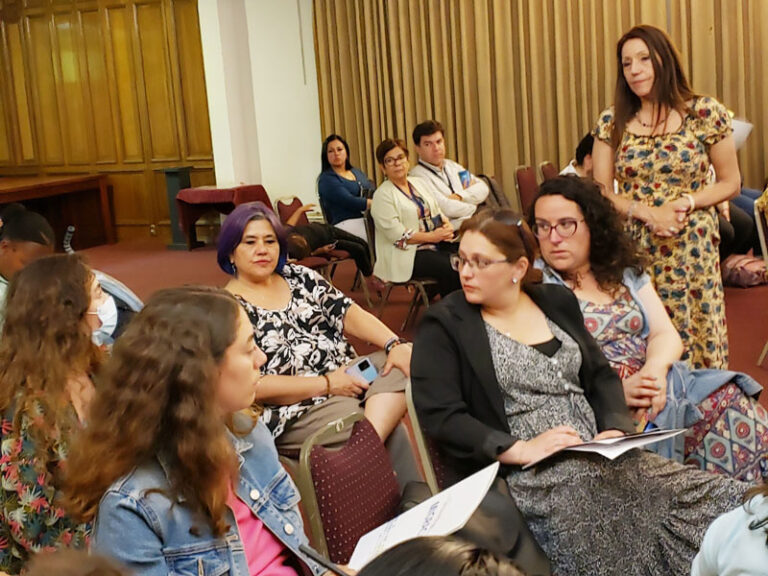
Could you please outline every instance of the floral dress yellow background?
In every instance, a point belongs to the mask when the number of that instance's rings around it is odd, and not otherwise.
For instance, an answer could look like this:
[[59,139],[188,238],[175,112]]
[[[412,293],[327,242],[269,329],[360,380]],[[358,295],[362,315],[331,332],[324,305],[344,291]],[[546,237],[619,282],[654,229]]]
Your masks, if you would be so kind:
[[[684,359],[694,368],[727,368],[728,348],[723,288],[720,269],[718,247],[720,241],[717,215],[714,207],[695,210],[677,236],[666,238],[655,236],[641,221],[634,219],[626,225],[650,260],[648,272],[685,346]],[[618,182],[618,195],[651,206],[658,206],[677,199],[686,193],[696,193],[706,185],[710,162],[708,152],[710,146],[731,134],[730,119],[724,106],[712,98],[700,97],[695,99],[679,131],[655,136],[642,136],[625,131],[615,154],[615,177]],[[610,145],[613,126],[613,107],[600,114],[594,136]]]

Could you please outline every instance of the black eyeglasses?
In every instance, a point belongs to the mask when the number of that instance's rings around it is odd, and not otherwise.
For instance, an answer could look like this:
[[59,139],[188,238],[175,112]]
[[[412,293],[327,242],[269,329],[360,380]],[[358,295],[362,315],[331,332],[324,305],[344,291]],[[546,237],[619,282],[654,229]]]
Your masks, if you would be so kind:
[[577,220],[575,219],[567,218],[560,220],[554,224],[541,220],[537,220],[534,224],[532,228],[533,233],[540,239],[544,239],[549,237],[553,228],[561,238],[568,238],[574,235],[580,222],[584,222],[584,219]]

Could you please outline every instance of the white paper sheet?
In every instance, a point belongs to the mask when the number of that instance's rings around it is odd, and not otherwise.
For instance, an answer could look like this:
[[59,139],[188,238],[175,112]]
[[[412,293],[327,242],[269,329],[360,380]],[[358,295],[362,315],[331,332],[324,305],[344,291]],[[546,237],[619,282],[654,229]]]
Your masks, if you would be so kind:
[[496,462],[432,497],[410,510],[366,534],[359,540],[348,565],[355,570],[359,570],[371,560],[386,550],[404,541],[421,536],[441,536],[450,534],[462,528],[482,501],[498,472],[499,463]]
[[612,460],[631,449],[640,447],[658,442],[675,436],[684,432],[687,429],[675,429],[671,430],[655,430],[647,432],[632,434],[620,437],[588,442],[582,444],[561,449],[547,456],[532,462],[523,467],[523,470],[530,468],[543,461],[563,451],[586,452],[596,453]]

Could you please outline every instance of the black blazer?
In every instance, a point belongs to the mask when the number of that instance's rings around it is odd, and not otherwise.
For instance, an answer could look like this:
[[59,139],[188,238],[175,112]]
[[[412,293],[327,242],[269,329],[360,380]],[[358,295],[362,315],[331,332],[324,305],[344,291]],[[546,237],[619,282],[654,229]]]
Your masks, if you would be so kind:
[[[421,323],[414,341],[411,369],[411,377],[414,401],[420,422],[426,434],[437,443],[443,455],[443,465],[449,468],[447,481],[453,482],[491,463],[504,451],[519,439],[511,435],[504,412],[503,399],[495,373],[487,334],[479,306],[468,303],[461,291],[452,294],[428,310]],[[585,327],[578,301],[571,291],[562,286],[536,284],[525,287],[526,292],[546,315],[576,341],[582,352],[582,364],[579,375],[585,395],[595,414],[598,430],[617,429],[627,432],[634,431],[620,380]]]

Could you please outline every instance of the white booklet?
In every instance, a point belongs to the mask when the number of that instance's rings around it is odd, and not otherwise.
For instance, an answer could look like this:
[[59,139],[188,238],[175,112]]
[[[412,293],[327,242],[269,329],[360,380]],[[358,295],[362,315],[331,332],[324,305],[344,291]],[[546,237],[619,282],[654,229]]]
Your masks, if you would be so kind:
[[498,472],[499,463],[496,462],[439,493],[370,532],[360,538],[348,564],[353,570],[359,570],[370,561],[386,550],[404,541],[421,536],[442,536],[450,534],[462,528],[467,522],[487,493]]
[[629,450],[658,442],[673,437],[686,431],[686,429],[659,430],[624,435],[620,437],[600,440],[595,440],[577,445],[563,448],[524,466],[523,470],[530,468],[543,461],[563,451],[598,453],[606,458],[613,460]]

